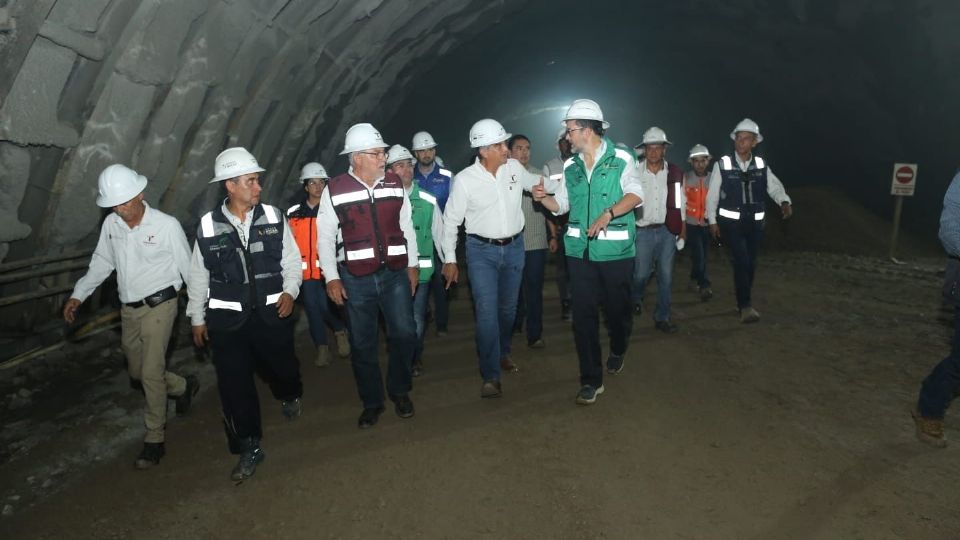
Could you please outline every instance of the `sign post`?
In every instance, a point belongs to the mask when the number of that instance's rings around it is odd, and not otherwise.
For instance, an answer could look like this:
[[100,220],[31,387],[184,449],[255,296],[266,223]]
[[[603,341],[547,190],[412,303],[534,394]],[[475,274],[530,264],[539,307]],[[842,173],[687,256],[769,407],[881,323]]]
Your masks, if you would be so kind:
[[897,264],[901,263],[895,258],[897,241],[902,211],[903,196],[913,196],[915,191],[917,176],[917,164],[895,163],[894,165],[891,189],[891,193],[895,198],[895,203],[892,235],[889,254],[890,259]]

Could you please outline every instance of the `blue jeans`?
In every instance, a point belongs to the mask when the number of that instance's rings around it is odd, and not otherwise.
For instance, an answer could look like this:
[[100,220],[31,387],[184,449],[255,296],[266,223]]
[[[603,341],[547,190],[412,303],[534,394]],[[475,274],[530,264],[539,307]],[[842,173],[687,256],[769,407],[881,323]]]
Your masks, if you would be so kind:
[[954,334],[950,352],[929,374],[923,381],[918,401],[918,408],[921,415],[926,418],[939,419],[943,418],[950,403],[960,388],[960,312],[954,317]]
[[663,225],[654,227],[636,228],[636,264],[634,272],[634,283],[633,300],[634,304],[641,304],[643,300],[645,287],[655,264],[657,279],[657,304],[653,316],[654,322],[666,321],[670,319],[672,277],[673,262],[676,251],[676,237]]
[[483,380],[500,380],[500,359],[510,354],[512,330],[515,319],[517,300],[524,267],[524,247],[522,235],[506,246],[493,245],[469,236],[466,240],[466,258],[475,310],[476,326],[476,344],[480,370]]
[[712,285],[707,274],[707,260],[710,242],[711,238],[708,226],[693,225],[687,222],[686,227],[686,245],[690,251],[692,262],[690,277],[691,280],[696,282],[699,288],[708,288]]
[[738,309],[752,307],[752,289],[760,244],[763,236],[764,221],[756,222],[751,220],[737,221],[719,217],[718,222],[722,241],[729,246],[733,261],[735,288]]
[[319,347],[327,345],[327,334],[325,324],[336,332],[344,330],[344,324],[338,317],[336,313],[336,306],[331,304],[326,292],[324,280],[311,280],[302,281],[299,298],[302,299],[309,324],[310,333],[315,346]]
[[[413,314],[417,341],[415,354],[413,360],[413,364],[417,365],[422,363],[422,357],[424,346],[424,339],[426,323],[426,313],[428,306],[428,300],[431,290],[431,281],[419,283],[413,299]],[[435,271],[435,275],[439,273]]]
[[543,291],[545,270],[547,255],[547,249],[525,251],[525,260],[522,283],[517,311],[517,322],[526,320],[526,334],[528,345],[542,338],[543,326]]
[[352,276],[342,265],[339,272],[348,297],[346,303],[351,326],[350,340],[352,349],[351,362],[360,397],[364,408],[381,407],[384,403],[384,388],[378,360],[379,336],[378,312],[382,312],[386,326],[389,356],[386,388],[390,398],[407,394],[412,387],[411,363],[416,345],[416,332],[413,315],[412,293],[406,269],[396,270],[382,269],[373,274],[361,277]]

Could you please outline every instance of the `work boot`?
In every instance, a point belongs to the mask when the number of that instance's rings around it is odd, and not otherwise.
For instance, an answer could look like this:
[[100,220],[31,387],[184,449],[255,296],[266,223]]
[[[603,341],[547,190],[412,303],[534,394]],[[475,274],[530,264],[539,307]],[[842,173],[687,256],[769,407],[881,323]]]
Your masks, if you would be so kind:
[[158,443],[145,443],[141,452],[135,460],[135,468],[139,470],[144,470],[159,464],[160,459],[165,455],[165,451],[164,442]]
[[334,332],[334,338],[335,336],[337,354],[342,358],[344,358],[350,355],[351,351],[348,334],[346,329]]
[[705,302],[709,300],[713,297],[713,290],[709,287],[702,287],[699,291],[701,301]]
[[281,412],[285,419],[292,421],[300,417],[302,413],[302,404],[300,398],[296,398],[288,401],[282,401],[281,408]]
[[758,322],[760,319],[760,314],[754,308],[750,307],[745,307],[740,310],[740,322],[745,324]]
[[916,408],[911,413],[916,425],[916,436],[922,442],[937,448],[943,448],[947,446],[947,442],[945,436],[943,426],[943,420],[923,417]]
[[329,349],[326,345],[322,345],[317,348],[317,356],[314,363],[316,367],[326,367],[330,365],[330,357]]
[[175,410],[177,416],[185,416],[189,411],[192,404],[192,398],[199,392],[199,382],[197,377],[193,375],[185,376],[186,384],[184,392],[180,395],[175,397]]
[[501,370],[505,372],[510,373],[518,372],[519,368],[512,360],[511,356],[505,356],[500,359]]
[[250,477],[255,473],[257,465],[265,459],[265,454],[261,448],[259,439],[250,437],[243,440],[244,449],[241,453],[238,463],[233,469],[231,473],[231,478],[233,481],[240,482]]

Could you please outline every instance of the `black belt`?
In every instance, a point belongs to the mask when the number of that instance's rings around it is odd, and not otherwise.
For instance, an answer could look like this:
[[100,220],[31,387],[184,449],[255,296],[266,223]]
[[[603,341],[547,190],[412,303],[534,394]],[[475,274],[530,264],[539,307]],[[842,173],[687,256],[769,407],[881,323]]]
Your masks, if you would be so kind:
[[656,223],[658,224],[653,224],[641,226],[637,226],[637,228],[644,229],[649,229],[663,227],[666,225],[663,223]]
[[123,304],[128,307],[135,308],[141,307],[146,304],[151,307],[155,307],[160,304],[177,296],[177,291],[172,285],[166,288],[150,295],[139,301],[127,303]]
[[519,237],[521,233],[517,233],[517,234],[511,237],[498,239],[493,239],[474,234],[466,234],[468,236],[481,241],[487,243],[500,246],[504,246],[509,244],[515,240]]

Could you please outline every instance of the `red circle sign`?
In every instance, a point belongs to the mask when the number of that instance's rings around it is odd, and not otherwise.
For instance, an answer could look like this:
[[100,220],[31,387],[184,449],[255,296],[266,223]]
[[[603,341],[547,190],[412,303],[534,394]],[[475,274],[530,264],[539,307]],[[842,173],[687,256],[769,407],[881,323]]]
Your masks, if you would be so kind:
[[908,184],[912,182],[914,178],[914,173],[912,168],[905,166],[898,168],[895,175],[896,179],[899,183]]

